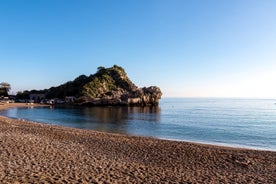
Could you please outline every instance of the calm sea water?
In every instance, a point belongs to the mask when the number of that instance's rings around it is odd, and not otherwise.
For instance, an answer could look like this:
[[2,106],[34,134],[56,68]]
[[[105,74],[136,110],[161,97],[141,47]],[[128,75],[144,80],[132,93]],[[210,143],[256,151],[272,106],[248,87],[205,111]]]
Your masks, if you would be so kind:
[[160,106],[155,108],[145,107],[105,107],[73,108],[15,108],[1,111],[0,114],[8,117],[24,119],[45,123],[71,127],[116,133],[155,137],[163,139],[167,139],[180,140],[221,145],[228,145],[238,147],[243,147],[272,150],[276,151],[276,100],[244,99],[228,99],[202,98],[198,99],[194,98],[165,98],[160,101]]

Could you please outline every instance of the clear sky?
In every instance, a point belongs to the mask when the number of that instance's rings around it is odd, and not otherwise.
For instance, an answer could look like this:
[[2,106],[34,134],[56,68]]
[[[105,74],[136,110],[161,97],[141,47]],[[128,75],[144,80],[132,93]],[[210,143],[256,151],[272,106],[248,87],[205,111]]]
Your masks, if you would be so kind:
[[82,74],[88,75],[96,72],[98,66],[110,67],[116,64],[123,67],[132,81],[140,87],[154,85],[159,86],[166,97],[241,97],[276,98],[276,0],[270,0],[23,0],[0,0],[0,82],[7,82],[11,84],[11,92],[15,93],[20,90],[43,89],[58,85],[73,79]]

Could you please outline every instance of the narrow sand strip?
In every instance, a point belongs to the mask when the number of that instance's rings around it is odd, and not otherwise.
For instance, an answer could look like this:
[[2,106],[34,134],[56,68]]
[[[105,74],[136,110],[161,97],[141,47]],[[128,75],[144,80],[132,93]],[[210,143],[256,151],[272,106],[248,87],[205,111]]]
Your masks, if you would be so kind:
[[[276,183],[276,152],[251,150],[181,142],[161,140],[157,139],[96,132],[97,131],[75,129],[18,120],[14,120],[6,117],[0,117],[0,183]],[[0,105],[0,109],[18,106],[18,104]],[[19,106],[26,106],[26,103]]]

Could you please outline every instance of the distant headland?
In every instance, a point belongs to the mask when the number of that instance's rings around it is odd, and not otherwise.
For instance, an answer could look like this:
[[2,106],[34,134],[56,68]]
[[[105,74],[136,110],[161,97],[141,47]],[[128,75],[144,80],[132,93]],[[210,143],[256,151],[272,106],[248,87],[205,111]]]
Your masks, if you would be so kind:
[[139,88],[128,78],[127,74],[123,68],[119,66],[115,65],[113,67],[107,68],[100,66],[95,74],[89,75],[91,76],[81,75],[72,81],[67,82],[61,85],[56,87],[52,87],[48,89],[40,90],[25,91],[17,95],[17,98],[22,99],[26,99],[29,95],[29,99],[34,102],[47,103],[53,104],[56,103],[69,103],[81,105],[94,106],[109,105],[114,106],[118,105],[135,106],[157,106],[162,95],[162,93],[159,87],[154,86]]

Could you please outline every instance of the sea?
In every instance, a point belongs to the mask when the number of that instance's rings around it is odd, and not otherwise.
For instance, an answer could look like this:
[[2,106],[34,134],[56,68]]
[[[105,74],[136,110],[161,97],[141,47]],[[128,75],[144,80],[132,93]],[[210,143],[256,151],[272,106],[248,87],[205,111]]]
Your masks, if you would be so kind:
[[184,141],[227,146],[242,148],[251,148],[255,149],[276,151],[276,99],[246,99],[202,98],[163,98],[160,102],[158,107],[121,107],[117,106],[113,107],[109,106],[101,107],[65,107],[21,108],[14,108],[0,111],[0,115],[12,118],[24,119],[43,123],[83,129],[88,129],[105,132],[122,134],[135,135],[170,140]]

